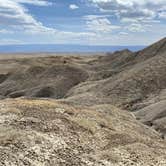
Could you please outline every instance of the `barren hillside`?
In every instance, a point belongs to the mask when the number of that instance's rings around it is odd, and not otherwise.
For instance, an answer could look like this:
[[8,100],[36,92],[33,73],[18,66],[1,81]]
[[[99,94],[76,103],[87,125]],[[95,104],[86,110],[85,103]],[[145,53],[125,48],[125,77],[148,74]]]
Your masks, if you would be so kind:
[[74,107],[52,99],[47,100],[31,99],[6,99],[0,102],[0,161],[0,165],[51,165],[51,166],[58,165],[62,166],[71,165],[116,165],[126,166],[131,165],[166,165],[166,157],[165,144],[154,130],[148,128],[136,120],[131,113],[123,110],[120,110],[110,105],[98,105],[90,107],[86,107],[82,108],[78,107]]
[[76,55],[50,56],[27,55],[21,56],[9,56],[1,55],[0,62],[0,146],[0,165],[42,165],[47,166],[62,165],[116,165],[145,165],[166,166],[166,141],[165,143],[166,134],[166,37],[160,41],[138,52],[132,52],[128,50],[119,51],[102,55],[96,55],[80,56]]

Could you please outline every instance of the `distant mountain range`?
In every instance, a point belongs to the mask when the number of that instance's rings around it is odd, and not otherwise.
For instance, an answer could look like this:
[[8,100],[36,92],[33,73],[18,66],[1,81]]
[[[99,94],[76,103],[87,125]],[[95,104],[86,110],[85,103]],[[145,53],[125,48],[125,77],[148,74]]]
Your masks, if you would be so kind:
[[128,49],[132,51],[137,51],[142,49],[146,47],[147,46],[97,46],[79,45],[63,45],[57,44],[59,45],[49,44],[33,44],[31,45],[0,45],[0,53],[19,53],[36,52],[58,52],[62,53],[69,52],[111,52],[118,51],[126,49]]

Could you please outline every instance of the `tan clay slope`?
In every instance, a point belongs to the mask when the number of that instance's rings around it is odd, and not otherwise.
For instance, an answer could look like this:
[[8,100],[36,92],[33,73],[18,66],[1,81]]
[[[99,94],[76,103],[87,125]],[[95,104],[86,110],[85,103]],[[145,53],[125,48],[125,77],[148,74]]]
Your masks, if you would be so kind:
[[166,100],[162,100],[162,101],[157,102],[141,109],[136,112],[135,113],[135,114],[138,120],[139,118],[143,123],[153,127],[154,128],[158,131],[162,133],[163,133],[163,137],[165,137],[166,131],[166,120],[165,122],[166,118]]
[[164,38],[159,41],[158,41],[150,46],[138,52],[138,55],[142,56],[140,58],[144,57],[145,59],[150,58],[154,56],[159,55],[165,53],[166,49],[166,37]]
[[87,166],[91,165],[100,166],[122,166],[139,165],[137,166],[147,165],[164,166],[166,163],[166,145],[160,138],[156,132],[146,127],[137,121],[135,119],[133,115],[125,111],[122,111],[110,105],[97,105],[94,107],[83,107],[85,108],[74,107],[64,104],[52,99],[47,100],[13,99],[0,100],[0,165],[24,165],[63,166],[72,165]]
[[99,56],[98,59],[94,60],[93,63],[91,61],[91,68],[95,70],[95,76],[92,76],[92,80],[107,78],[116,74],[124,70],[132,68],[134,65],[145,61],[151,58],[162,54],[165,53],[166,49],[166,38],[163,38],[163,39],[142,50],[137,52],[132,52],[129,50],[117,51],[113,53],[109,53],[105,56]]
[[[72,100],[76,103],[77,99],[80,103],[80,96],[82,99],[86,98],[85,94],[93,95],[95,100],[96,98],[96,103],[100,102],[98,101],[109,103],[129,109],[134,110],[135,108],[135,104],[142,103],[147,98],[152,95],[158,95],[162,90],[166,88],[166,45],[165,38],[157,43],[137,53],[137,55],[131,53],[130,55],[123,55],[128,57],[128,56],[133,58],[128,61],[129,65],[125,66],[126,60],[123,67],[123,65],[119,65],[120,71],[118,71],[118,67],[114,68],[112,63],[109,68],[117,73],[110,76],[105,79],[101,79],[98,81],[91,81],[84,83],[80,84],[72,89],[68,92],[67,97]],[[123,59],[122,58],[117,62],[119,62]],[[118,59],[121,56],[117,56]],[[91,104],[95,104],[95,102]],[[113,63],[116,64],[118,63]]]
[[[139,102],[141,102],[150,95],[158,93],[166,87],[165,83],[166,57],[165,49],[166,45],[166,39],[164,39],[137,53],[133,53],[128,50],[125,50],[121,52],[116,52],[108,56],[80,57],[43,57],[15,59],[7,59],[0,62],[0,87],[0,93],[1,97],[18,97],[22,96],[45,97],[57,98],[57,99],[70,97],[70,99],[79,103],[80,105],[80,96],[86,99],[90,96],[97,99],[96,103],[92,101],[91,105],[98,103],[109,103],[124,107],[125,108],[133,109],[133,106]],[[82,104],[87,104],[85,100]]]
[[161,90],[166,88],[166,52],[161,55],[156,56],[149,59],[141,63],[139,63],[134,66],[130,69],[122,72],[114,77],[109,79],[104,82],[103,90],[102,90],[104,94],[105,94],[111,98],[113,97],[115,104],[119,104],[125,106],[125,109],[126,108],[125,104],[129,104],[129,107],[138,102],[141,102],[150,95],[155,94],[160,92]]
[[165,137],[166,139],[166,89],[163,89],[158,95],[151,97],[149,97],[146,101],[142,103],[137,105],[137,112],[136,110],[135,114],[137,118],[138,119],[145,124],[146,124],[152,127],[159,132],[162,133],[162,137],[164,138]]
[[[14,98],[22,96],[35,97],[54,98],[63,100],[66,103],[75,104],[83,106],[91,106],[101,104],[110,104],[133,111],[142,109],[151,105],[151,104],[155,104],[161,101],[159,97],[166,88],[166,37],[164,39],[152,45],[141,51],[134,53],[126,50],[105,56],[61,56],[41,57],[27,58],[29,57],[17,58],[1,59],[0,64],[0,98],[6,98],[10,97]],[[157,126],[162,126],[158,130],[165,133],[165,123],[163,123],[165,116],[165,112],[160,119],[155,119],[155,125],[157,120]],[[158,114],[158,107],[155,106],[155,114]]]
[[[151,126],[158,131],[162,133],[162,138],[166,137],[166,125],[165,121],[166,115],[166,108],[165,110],[166,102],[166,49],[166,38],[137,53],[132,53],[126,50],[121,52],[121,54],[118,52],[105,57],[100,57],[101,61],[95,61],[93,68],[96,64],[96,70],[102,70],[102,72],[96,72],[93,76],[93,80],[98,80],[95,78],[99,78],[98,81],[91,81],[80,84],[69,91],[67,95],[67,101],[71,103],[77,104],[88,105],[92,105],[100,103],[110,103],[119,107],[124,108],[128,110],[137,111],[135,115],[139,119],[146,124]],[[104,68],[103,70],[102,65]]]
[[22,96],[39,97],[43,97],[62,98],[66,94],[69,89],[83,81],[85,81],[88,77],[88,73],[76,64],[72,64],[72,57],[69,58],[69,63],[67,57],[35,57],[37,58],[14,59],[6,59],[0,62],[2,66],[5,70],[5,64],[9,63],[9,67],[11,61],[12,63],[11,68],[6,69],[6,73],[0,73],[0,95],[6,97],[13,97],[13,98]]

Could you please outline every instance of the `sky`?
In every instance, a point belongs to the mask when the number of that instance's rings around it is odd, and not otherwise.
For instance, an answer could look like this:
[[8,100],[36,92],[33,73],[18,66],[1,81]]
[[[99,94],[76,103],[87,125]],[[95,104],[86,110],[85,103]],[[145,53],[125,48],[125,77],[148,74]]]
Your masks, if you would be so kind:
[[166,0],[0,0],[0,45],[15,44],[67,44],[90,45],[148,45],[166,36]]

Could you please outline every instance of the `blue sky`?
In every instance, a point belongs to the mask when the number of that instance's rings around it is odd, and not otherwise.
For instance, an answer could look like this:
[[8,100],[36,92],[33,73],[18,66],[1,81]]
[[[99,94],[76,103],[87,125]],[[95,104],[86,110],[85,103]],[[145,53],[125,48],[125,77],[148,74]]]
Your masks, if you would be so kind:
[[0,0],[0,45],[9,44],[34,44],[32,43],[41,44],[69,44],[92,45],[147,45],[166,36],[166,0],[93,0]]

